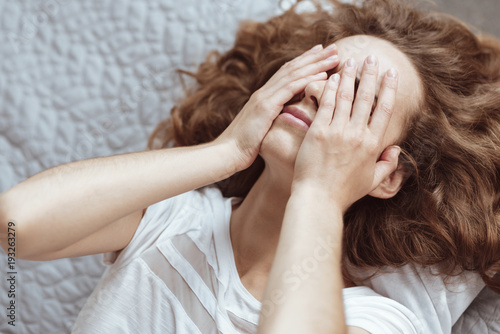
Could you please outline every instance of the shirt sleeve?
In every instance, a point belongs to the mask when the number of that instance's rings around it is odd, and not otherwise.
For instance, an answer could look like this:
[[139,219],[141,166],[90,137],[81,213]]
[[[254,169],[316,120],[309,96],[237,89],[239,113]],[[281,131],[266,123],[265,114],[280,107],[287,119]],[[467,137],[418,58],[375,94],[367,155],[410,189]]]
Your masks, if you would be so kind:
[[347,326],[360,327],[372,334],[393,334],[391,333],[418,334],[423,333],[422,327],[417,317],[407,308],[401,304],[393,300],[378,294],[368,287],[360,286],[344,289],[343,292],[344,306]]
[[127,246],[120,251],[115,251],[103,253],[102,259],[102,263],[108,266],[112,265],[119,266],[126,264],[153,245],[160,236],[172,223],[175,219],[175,215],[180,211],[180,204],[185,197],[190,195],[187,193],[174,197],[170,198],[154,204],[148,207],[133,237]]
[[423,267],[411,264],[396,268],[385,268],[360,284],[368,287],[381,296],[391,299],[407,308],[420,322],[423,333],[444,334],[450,334],[453,325],[483,288],[484,284],[479,274],[472,272],[465,272],[459,275],[446,277],[440,274],[438,269],[433,267]]

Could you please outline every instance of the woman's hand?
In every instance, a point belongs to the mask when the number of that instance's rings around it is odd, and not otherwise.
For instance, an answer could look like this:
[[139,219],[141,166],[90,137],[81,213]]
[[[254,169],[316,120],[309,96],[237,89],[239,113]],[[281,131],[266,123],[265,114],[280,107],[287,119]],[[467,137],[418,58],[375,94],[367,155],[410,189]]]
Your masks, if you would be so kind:
[[326,82],[317,113],[309,129],[299,150],[294,171],[293,189],[304,184],[311,186],[325,194],[338,205],[342,212],[346,211],[350,205],[373,190],[397,168],[397,158],[401,150],[397,146],[384,147],[382,142],[393,110],[398,82],[397,72],[391,68],[383,78],[376,107],[371,115],[374,98],[377,86],[378,63],[376,58],[370,57],[365,61],[357,95],[353,103],[355,81],[357,70],[354,59],[348,60],[343,68],[342,75],[334,74]]
[[318,80],[323,80],[327,78],[327,71],[337,66],[339,62],[336,46],[332,45],[324,49],[321,45],[317,45],[300,56],[285,64],[271,77],[267,83],[254,93],[227,129],[217,138],[218,142],[234,144],[237,167],[236,170],[242,170],[250,166],[257,156],[260,150],[260,146],[274,120],[282,110],[285,103],[289,101],[297,94],[304,90],[308,83]]

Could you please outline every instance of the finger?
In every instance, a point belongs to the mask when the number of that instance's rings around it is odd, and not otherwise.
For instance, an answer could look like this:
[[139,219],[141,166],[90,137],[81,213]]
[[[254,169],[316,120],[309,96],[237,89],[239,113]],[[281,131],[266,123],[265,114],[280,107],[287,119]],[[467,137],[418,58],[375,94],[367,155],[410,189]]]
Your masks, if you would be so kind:
[[319,44],[314,46],[297,57],[294,59],[302,58],[300,57],[304,58],[305,56],[318,53],[323,50],[323,45],[321,44]]
[[304,65],[309,63],[313,63],[329,57],[333,55],[338,53],[338,47],[334,44],[332,44],[323,49],[317,48],[315,47],[292,60],[292,62],[299,63],[299,65]]
[[[294,81],[329,70],[339,65],[339,59],[337,53],[338,52],[336,46],[332,44],[324,50],[318,52],[312,49],[302,55],[283,65],[271,78],[266,84],[267,87],[274,87],[274,92],[280,89],[285,88]],[[321,48],[321,44],[317,47]]]
[[[333,44],[320,51],[314,48],[307,51],[301,55],[286,63],[279,72],[286,72],[287,75],[291,72],[301,69],[308,65],[317,63],[321,61],[325,60],[330,57],[338,54],[338,50],[335,44]],[[279,73],[282,75],[285,73]],[[309,73],[305,75],[312,74]],[[332,61],[329,62],[332,63]]]
[[337,72],[328,79],[325,85],[319,104],[318,110],[311,126],[314,126],[314,123],[324,124],[329,125],[332,121],[333,116],[335,108],[337,91],[340,80],[340,76]]
[[338,66],[340,62],[340,58],[336,53],[334,55],[311,64],[307,64],[291,73],[290,78],[293,80],[297,78],[300,78],[311,75],[321,72],[328,71]]
[[352,57],[345,62],[342,71],[341,78],[337,94],[336,107],[333,118],[333,122],[338,126],[344,127],[348,122],[350,118],[354,96],[354,86],[357,70],[357,66],[355,61]]
[[357,124],[366,126],[370,117],[373,107],[377,85],[378,75],[378,59],[374,56],[370,56],[365,59],[358,89],[357,90],[355,99],[352,111],[351,120]]
[[369,124],[369,127],[372,132],[380,138],[382,138],[385,133],[393,112],[398,84],[398,73],[395,69],[391,68],[385,75],[382,82],[378,100]]
[[394,145],[389,147],[384,150],[379,160],[375,165],[374,180],[373,178],[372,189],[376,188],[397,169],[398,165],[398,160],[401,149],[400,147]]
[[295,95],[303,91],[309,83],[316,81],[323,80],[327,79],[327,72],[322,72],[317,74],[311,75],[289,83],[288,84],[285,89],[278,89],[272,93],[271,97],[274,102],[282,105],[286,103],[292,99]]
[[322,44],[319,44],[314,46],[309,50],[305,52],[314,53],[321,51],[323,48]]

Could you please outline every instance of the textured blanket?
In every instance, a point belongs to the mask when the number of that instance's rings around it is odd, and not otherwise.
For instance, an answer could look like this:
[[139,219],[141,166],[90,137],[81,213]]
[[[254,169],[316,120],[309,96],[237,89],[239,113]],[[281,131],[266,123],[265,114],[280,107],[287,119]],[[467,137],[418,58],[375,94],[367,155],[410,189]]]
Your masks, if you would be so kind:
[[[225,50],[231,45],[239,21],[244,19],[263,20],[282,11],[277,1],[271,0],[96,0],[76,1],[64,0],[12,1],[2,0],[0,7],[0,192],[45,169],[71,161],[143,150],[149,134],[158,122],[168,116],[169,110],[182,94],[182,86],[175,69],[194,70],[211,49]],[[10,283],[6,256],[0,251],[0,306],[0,333],[69,333],[79,311],[103,272],[100,255],[44,262],[15,261],[16,327],[7,324]],[[491,298],[486,291],[460,320],[456,327],[456,333],[500,333],[500,309],[498,298]]]

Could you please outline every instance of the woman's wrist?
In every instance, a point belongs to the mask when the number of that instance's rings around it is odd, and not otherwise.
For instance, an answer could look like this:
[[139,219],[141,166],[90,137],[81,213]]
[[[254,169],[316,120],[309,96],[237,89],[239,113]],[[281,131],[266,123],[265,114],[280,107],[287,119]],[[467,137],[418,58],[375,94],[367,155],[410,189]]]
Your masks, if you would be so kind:
[[337,233],[343,229],[343,215],[345,211],[340,202],[330,197],[327,189],[314,183],[302,182],[293,185],[291,195],[288,204],[294,206],[301,211],[300,214],[302,214],[310,220],[311,224],[316,224],[316,228],[323,229],[325,233]]
[[228,139],[219,137],[210,144],[217,146],[221,151],[220,157],[224,160],[227,165],[226,173],[228,177],[247,168],[252,164],[256,157],[253,158],[242,152],[235,140]]
[[302,180],[297,182],[293,181],[291,196],[300,196],[306,198],[312,199],[319,205],[327,205],[332,212],[337,213],[343,215],[349,206],[341,201],[341,196],[340,192],[336,193],[332,192],[331,187],[328,183],[320,180],[316,181],[310,180]]

